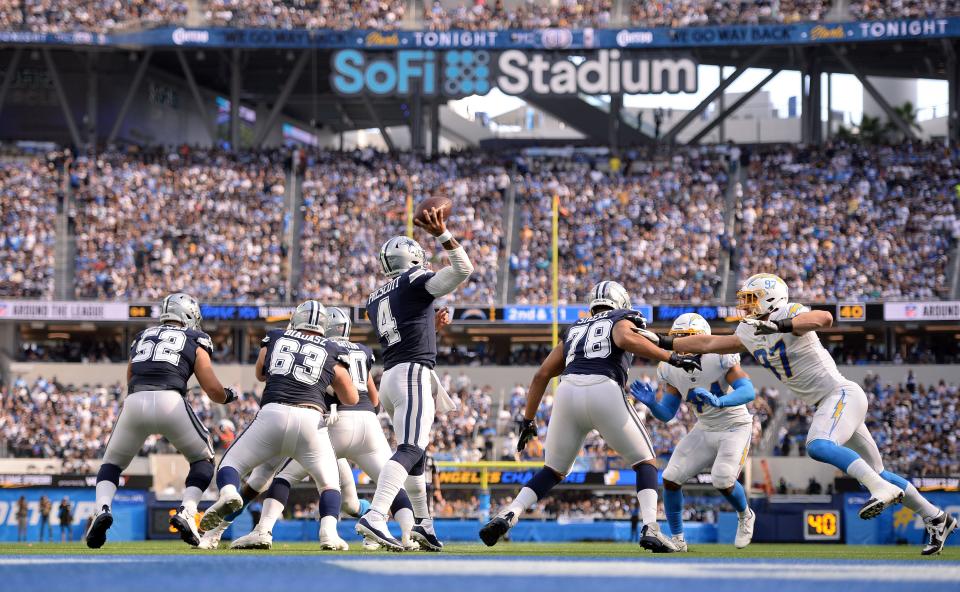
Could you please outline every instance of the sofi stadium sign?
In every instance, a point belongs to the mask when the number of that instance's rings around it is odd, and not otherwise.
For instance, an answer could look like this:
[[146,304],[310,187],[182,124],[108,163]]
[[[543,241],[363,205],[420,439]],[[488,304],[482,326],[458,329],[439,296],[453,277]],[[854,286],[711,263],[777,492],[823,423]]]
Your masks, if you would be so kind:
[[413,95],[458,97],[476,94],[484,95],[494,87],[509,95],[539,95],[689,93],[697,92],[697,65],[692,59],[663,57],[639,58],[624,56],[618,49],[596,51],[584,56],[574,56],[543,52],[511,50],[498,53],[481,50],[467,50],[438,52],[427,50],[404,50],[388,53],[369,53],[358,50],[343,50],[332,54],[330,83],[334,91],[342,95],[408,96]]

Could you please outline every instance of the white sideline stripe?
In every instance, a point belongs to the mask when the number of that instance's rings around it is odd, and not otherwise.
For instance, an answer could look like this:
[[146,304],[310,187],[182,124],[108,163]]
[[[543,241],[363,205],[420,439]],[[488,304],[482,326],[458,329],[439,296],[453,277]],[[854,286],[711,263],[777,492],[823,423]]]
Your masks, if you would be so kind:
[[164,560],[160,558],[126,557],[128,558],[118,557],[91,558],[89,557],[20,557],[18,558],[0,558],[0,566],[39,565],[91,564],[113,564],[136,563],[159,562]]
[[779,563],[714,563],[683,561],[567,561],[545,560],[410,560],[370,559],[360,560],[334,559],[326,562],[348,570],[385,575],[500,576],[545,576],[617,577],[697,579],[829,581],[926,582],[955,582],[960,580],[960,565],[855,564]]

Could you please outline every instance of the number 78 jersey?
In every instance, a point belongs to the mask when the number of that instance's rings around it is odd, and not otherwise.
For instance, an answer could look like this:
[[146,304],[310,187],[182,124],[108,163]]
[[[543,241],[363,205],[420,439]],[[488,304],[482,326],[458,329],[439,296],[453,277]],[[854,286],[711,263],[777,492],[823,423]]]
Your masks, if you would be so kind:
[[561,375],[577,374],[582,375],[601,375],[612,379],[623,388],[626,383],[629,369],[633,360],[633,354],[625,351],[616,345],[613,340],[613,328],[620,320],[628,320],[639,326],[642,318],[638,312],[625,309],[618,309],[599,313],[591,317],[579,320],[568,328],[564,340],[565,368]]
[[[778,333],[770,335],[756,335],[754,327],[740,322],[735,333],[745,348],[759,364],[769,370],[774,376],[788,387],[794,395],[809,404],[814,405],[850,381],[841,375],[834,360],[821,343],[816,333],[812,331],[799,336],[788,333]],[[772,314],[769,320],[774,321],[794,317],[811,309],[800,304],[791,303]]]

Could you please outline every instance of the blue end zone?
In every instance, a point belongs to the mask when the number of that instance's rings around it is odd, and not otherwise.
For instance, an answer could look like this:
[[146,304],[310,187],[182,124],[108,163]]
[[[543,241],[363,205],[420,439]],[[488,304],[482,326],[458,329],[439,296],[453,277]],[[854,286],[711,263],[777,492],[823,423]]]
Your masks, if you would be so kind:
[[521,590],[581,591],[602,586],[605,592],[667,591],[704,592],[808,592],[813,588],[851,592],[900,592],[905,589],[957,590],[960,563],[763,560],[704,560],[666,557],[627,559],[575,559],[567,557],[517,557],[511,558],[421,554],[402,556],[375,554],[368,557],[333,555],[261,556],[221,552],[194,556],[13,556],[0,558],[4,589],[15,591],[37,590],[71,592],[169,592],[173,590],[218,590],[262,592],[272,590],[358,589],[397,592],[452,589],[462,592]]

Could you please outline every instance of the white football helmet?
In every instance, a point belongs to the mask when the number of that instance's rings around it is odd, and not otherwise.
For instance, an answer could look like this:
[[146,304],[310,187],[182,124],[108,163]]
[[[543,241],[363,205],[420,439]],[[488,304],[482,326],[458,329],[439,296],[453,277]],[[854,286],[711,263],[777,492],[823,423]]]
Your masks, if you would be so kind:
[[592,298],[589,308],[591,316],[597,307],[607,307],[613,309],[632,309],[631,302],[628,292],[622,285],[614,281],[601,281],[591,290]]
[[160,306],[160,314],[159,319],[161,323],[172,321],[178,322],[188,329],[193,329],[200,330],[201,326],[202,316],[199,304],[197,300],[191,296],[185,293],[175,293],[167,296],[162,302]]
[[329,337],[337,337],[350,338],[351,321],[348,315],[341,309],[337,307],[331,307],[327,309],[327,316],[325,326],[326,330],[325,335]]
[[327,318],[327,310],[321,303],[315,300],[307,300],[299,305],[294,312],[288,325],[289,329],[314,332],[324,336],[325,333],[325,326]]
[[711,332],[711,328],[708,322],[700,315],[696,313],[686,313],[679,316],[675,319],[669,332],[669,336],[684,336],[705,334],[710,336]]
[[426,256],[422,247],[414,240],[405,236],[397,236],[389,240],[381,247],[379,255],[381,266],[388,277],[394,277],[413,267],[423,265],[426,260]]
[[743,318],[750,319],[760,318],[778,311],[788,303],[788,288],[785,282],[779,277],[773,274],[761,273],[754,275],[747,279],[737,294],[737,308]]

